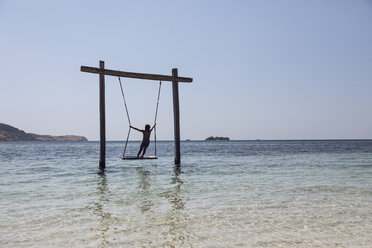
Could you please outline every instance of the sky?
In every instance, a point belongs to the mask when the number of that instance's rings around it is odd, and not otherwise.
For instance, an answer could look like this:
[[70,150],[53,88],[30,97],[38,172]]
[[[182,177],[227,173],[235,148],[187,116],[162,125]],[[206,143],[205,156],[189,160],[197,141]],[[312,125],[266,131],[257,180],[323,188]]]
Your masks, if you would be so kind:
[[[112,70],[170,75],[172,68],[178,68],[179,76],[194,78],[191,84],[179,83],[181,126],[181,139],[201,140],[211,136],[225,136],[235,139],[372,139],[372,0],[248,0],[222,1],[216,0],[194,1],[163,0],[155,1],[39,1],[0,1],[0,121],[28,132],[53,135],[73,134],[86,136],[90,140],[99,140],[99,78],[97,74],[84,73],[79,70],[81,65],[98,67],[100,59],[105,61],[105,67]],[[122,78],[132,125],[140,128],[154,122],[158,82]],[[128,129],[128,123],[117,77],[106,76],[106,134],[108,140],[125,140]],[[163,82],[157,124],[157,138],[163,140],[173,140],[173,116],[171,83]],[[132,132],[131,139],[140,140],[139,132]]]

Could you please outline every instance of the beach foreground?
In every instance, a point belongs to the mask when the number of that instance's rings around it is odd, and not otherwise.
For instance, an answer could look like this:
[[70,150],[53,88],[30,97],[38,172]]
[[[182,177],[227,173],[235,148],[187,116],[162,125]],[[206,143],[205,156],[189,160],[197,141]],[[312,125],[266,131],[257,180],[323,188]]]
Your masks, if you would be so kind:
[[[0,177],[0,247],[7,247],[372,247],[372,141],[238,141],[194,142],[182,142],[182,168],[173,168],[173,142],[158,142],[158,160],[144,161],[122,161],[120,157],[124,142],[107,142],[107,169],[105,175],[97,175],[99,142],[20,142],[0,143],[0,164],[3,171]],[[130,142],[128,152],[135,154],[139,146],[139,142]],[[152,153],[150,145],[148,153]]]

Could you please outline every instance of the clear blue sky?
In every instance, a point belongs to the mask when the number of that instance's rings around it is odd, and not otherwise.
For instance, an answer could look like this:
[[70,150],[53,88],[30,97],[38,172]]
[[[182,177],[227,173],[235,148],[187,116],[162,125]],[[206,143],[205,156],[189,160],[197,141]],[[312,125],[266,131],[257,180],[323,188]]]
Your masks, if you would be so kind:
[[[171,68],[178,67],[180,76],[193,77],[193,84],[180,84],[181,128],[181,139],[203,139],[211,135],[228,136],[233,139],[283,139],[372,138],[372,1],[362,0],[339,0],[205,1],[9,1],[0,1],[0,95],[0,122],[9,124],[29,132],[54,135],[73,134],[83,135],[92,140],[99,140],[98,75],[79,72],[81,65],[98,66],[99,60],[104,60],[107,68],[138,72],[171,74]],[[133,125],[140,127],[153,122],[157,89],[157,82],[128,79],[123,79]],[[125,138],[128,127],[117,78],[106,76],[106,93],[107,137],[111,140],[121,140]],[[173,120],[171,86],[168,82],[163,84],[158,120],[158,138],[163,139],[173,139]],[[132,139],[138,139],[139,135],[133,135]]]

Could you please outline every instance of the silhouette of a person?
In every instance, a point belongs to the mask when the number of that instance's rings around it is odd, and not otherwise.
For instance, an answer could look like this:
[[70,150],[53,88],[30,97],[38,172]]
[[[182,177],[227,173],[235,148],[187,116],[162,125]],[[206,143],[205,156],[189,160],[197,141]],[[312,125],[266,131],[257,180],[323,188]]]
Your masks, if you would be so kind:
[[131,126],[130,127],[140,132],[142,132],[143,136],[142,142],[140,146],[140,149],[137,155],[137,159],[140,155],[142,151],[141,159],[145,155],[148,145],[149,147],[150,140],[150,136],[151,132],[155,126],[156,124],[156,122],[153,126],[153,127],[150,128],[150,125],[148,124],[145,125],[145,130],[139,129],[135,127]]

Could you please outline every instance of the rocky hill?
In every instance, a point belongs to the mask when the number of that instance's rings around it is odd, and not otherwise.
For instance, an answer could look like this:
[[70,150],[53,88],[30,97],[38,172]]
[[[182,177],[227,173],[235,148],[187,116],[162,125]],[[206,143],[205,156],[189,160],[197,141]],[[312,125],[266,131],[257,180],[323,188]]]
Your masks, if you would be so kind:
[[0,123],[0,141],[87,141],[87,138],[83,136],[69,135],[60,136],[42,135],[35,134],[31,133],[27,133],[22,130],[20,130],[16,128],[6,124]]

